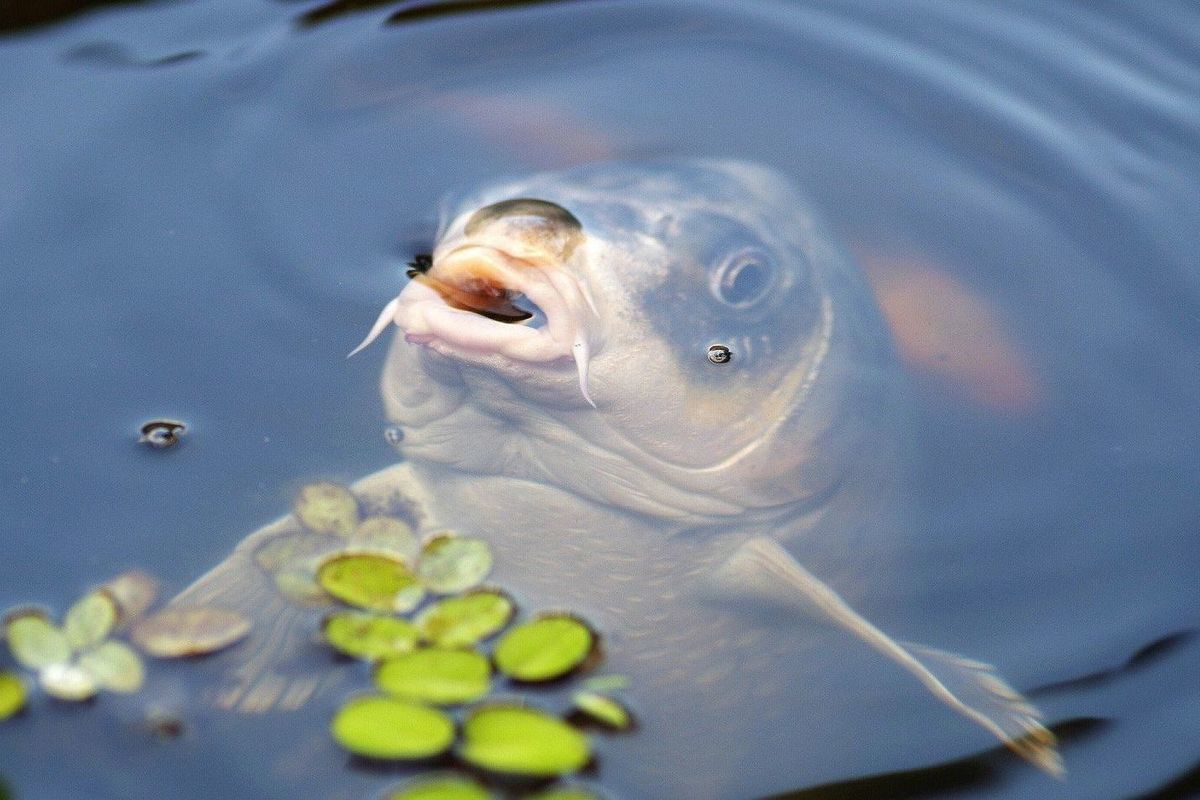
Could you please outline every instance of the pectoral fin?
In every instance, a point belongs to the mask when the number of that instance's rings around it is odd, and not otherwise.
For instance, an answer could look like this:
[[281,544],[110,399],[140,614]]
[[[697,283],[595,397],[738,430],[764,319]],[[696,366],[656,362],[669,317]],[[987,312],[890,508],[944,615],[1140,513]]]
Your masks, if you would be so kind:
[[779,543],[763,536],[744,543],[716,576],[724,590],[790,605],[803,612],[839,625],[911,673],[937,698],[998,737],[1009,748],[1052,776],[1062,776],[1065,772],[1053,734],[1042,724],[1038,710],[997,675],[990,665],[929,648],[897,642],[857,613],[833,590],[800,565]]

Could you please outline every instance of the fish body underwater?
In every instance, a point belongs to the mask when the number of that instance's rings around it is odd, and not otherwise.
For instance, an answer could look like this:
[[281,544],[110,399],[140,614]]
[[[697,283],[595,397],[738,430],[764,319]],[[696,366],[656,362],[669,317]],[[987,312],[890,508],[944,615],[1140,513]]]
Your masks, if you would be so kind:
[[[912,739],[949,742],[966,730],[988,732],[1049,773],[1062,771],[1053,740],[1033,707],[983,663],[892,639],[852,608],[860,600],[885,603],[889,571],[903,568],[908,439],[904,378],[866,283],[786,180],[765,168],[730,160],[597,165],[498,183],[454,201],[431,257],[383,312],[363,347],[394,322],[399,328],[383,367],[382,394],[388,416],[400,433],[400,462],[353,487],[366,506],[405,511],[423,534],[448,529],[489,540],[496,554],[495,580],[513,591],[527,608],[576,609],[604,634],[605,669],[629,676],[641,727],[635,736],[605,743],[600,764],[627,796],[721,798],[760,796],[847,776],[839,765],[821,766],[822,752],[856,749],[859,763],[872,764],[861,725],[875,712],[844,675],[838,664],[880,664],[945,719],[948,735],[911,732]],[[307,644],[304,612],[282,596],[256,552],[297,525],[288,517],[255,533],[173,602],[216,602],[244,609],[259,623],[252,639],[235,652],[220,703],[243,710],[298,706],[325,686],[287,673],[289,660]],[[729,359],[709,358],[712,347],[726,348]]]

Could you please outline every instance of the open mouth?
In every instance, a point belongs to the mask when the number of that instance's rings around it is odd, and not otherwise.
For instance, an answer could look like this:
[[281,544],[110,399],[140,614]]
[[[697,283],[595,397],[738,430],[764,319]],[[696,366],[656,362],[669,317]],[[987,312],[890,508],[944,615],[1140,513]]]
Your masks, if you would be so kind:
[[414,272],[412,281],[387,305],[362,344],[350,354],[356,353],[378,337],[392,321],[402,328],[409,343],[429,346],[443,353],[460,356],[497,354],[520,363],[546,363],[569,359],[574,361],[583,397],[594,406],[588,391],[588,363],[596,347],[597,312],[584,283],[560,265],[534,263],[511,255],[495,247],[467,243],[438,256],[427,270]]

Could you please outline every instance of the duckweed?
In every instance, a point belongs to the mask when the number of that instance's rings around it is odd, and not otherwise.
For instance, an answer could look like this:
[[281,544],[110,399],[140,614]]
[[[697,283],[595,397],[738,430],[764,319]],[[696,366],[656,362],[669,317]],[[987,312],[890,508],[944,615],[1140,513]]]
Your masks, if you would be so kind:
[[627,709],[616,700],[596,692],[586,690],[575,693],[572,699],[573,705],[576,710],[588,718],[603,724],[614,730],[628,730],[632,725],[632,718]]
[[91,676],[97,688],[120,693],[132,693],[138,691],[143,684],[145,675],[142,661],[133,650],[123,643],[116,641],[108,641],[80,655],[78,663],[80,668]]
[[82,650],[97,644],[106,638],[116,625],[118,617],[118,607],[112,596],[103,590],[97,590],[82,597],[70,607],[64,617],[63,631],[70,646],[75,650]]
[[415,563],[420,550],[418,539],[410,527],[399,519],[385,516],[372,516],[359,523],[353,537],[355,544],[370,549],[377,549],[397,555],[408,563]]
[[304,486],[297,495],[294,505],[295,516],[305,527],[316,533],[323,533],[349,537],[356,529],[359,519],[358,502],[352,492],[346,487],[330,482],[320,482]]
[[498,704],[477,709],[463,723],[463,738],[458,750],[459,756],[468,763],[490,771],[533,777],[550,777],[574,773],[586,765],[591,757],[588,741],[584,735],[562,721],[536,709],[518,705]]
[[209,654],[231,646],[246,636],[251,628],[251,622],[246,616],[233,610],[214,606],[178,606],[168,608],[138,621],[131,630],[131,638],[145,653],[162,658],[179,658]]
[[511,629],[499,640],[492,655],[498,670],[508,676],[520,681],[533,682],[552,680],[563,676],[582,665],[592,652],[595,645],[595,637],[588,626],[574,617],[562,614],[555,614],[541,617]]
[[7,672],[0,672],[0,720],[5,720],[19,712],[25,705],[27,697],[27,690],[24,682],[16,673]]
[[404,702],[393,698],[375,695],[364,695],[351,700],[338,711],[331,722],[331,731],[334,738],[340,745],[351,753],[369,758],[407,760],[432,757],[448,750],[454,739],[454,723],[446,714],[426,706]]
[[349,611],[330,614],[322,621],[322,634],[326,642],[338,651],[350,657],[373,661],[390,658],[409,653],[416,649],[419,639],[417,628],[406,620],[369,613]]
[[439,775],[435,774],[417,779],[396,789],[386,796],[386,800],[490,800],[493,796],[475,781],[461,776],[450,774]]
[[403,612],[416,608],[425,592],[413,573],[404,561],[387,554],[368,552],[348,552],[334,554],[321,562],[317,569],[317,582],[328,594],[349,605],[380,612]]
[[72,648],[65,634],[40,611],[28,610],[13,614],[6,620],[5,633],[10,651],[19,664],[29,669],[38,670],[71,660]]
[[500,631],[511,619],[515,612],[515,603],[505,594],[497,590],[481,590],[462,595],[443,599],[421,612],[415,620],[418,629],[425,640],[441,647],[470,647]]
[[439,594],[451,594],[464,591],[480,584],[491,571],[493,560],[489,545],[482,539],[455,536],[447,532],[433,537],[423,546],[417,572],[421,580],[430,591]]
[[491,668],[486,658],[472,651],[431,648],[418,651],[382,662],[375,675],[375,684],[388,694],[402,699],[440,705],[452,705],[475,701],[485,696],[490,687]]

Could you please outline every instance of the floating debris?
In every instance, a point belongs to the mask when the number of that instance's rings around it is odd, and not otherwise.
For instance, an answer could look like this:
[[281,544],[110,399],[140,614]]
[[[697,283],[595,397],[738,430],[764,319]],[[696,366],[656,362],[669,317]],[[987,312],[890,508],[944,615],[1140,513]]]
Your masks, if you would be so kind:
[[139,443],[157,449],[163,449],[171,447],[179,443],[187,430],[186,424],[181,421],[169,419],[156,419],[144,423],[140,429]]
[[350,657],[373,661],[396,657],[416,650],[420,637],[418,629],[406,620],[369,613],[349,611],[330,614],[324,618],[321,628],[323,637],[335,650]]
[[294,512],[297,519],[307,528],[316,533],[334,534],[348,538],[356,529],[359,519],[358,501],[348,488],[331,482],[320,482],[304,486],[298,494],[294,503]]
[[588,719],[602,724],[612,730],[623,731],[630,729],[633,725],[633,718],[627,709],[618,701],[597,692],[584,690],[574,694],[572,700],[573,706],[578,713]]
[[719,344],[714,344],[708,348],[707,353],[708,360],[714,364],[723,364],[729,362],[732,358],[732,351],[727,346]]
[[460,596],[443,599],[423,610],[414,620],[424,640],[436,645],[449,648],[473,646],[503,629],[515,614],[516,606],[509,596],[497,589],[480,589]]
[[69,661],[72,656],[72,648],[64,632],[47,618],[45,614],[37,610],[29,609],[10,614],[5,621],[5,636],[11,653],[19,664],[31,670],[39,670]]
[[178,658],[205,655],[227,648],[245,637],[251,629],[251,622],[245,615],[232,610],[214,606],[179,606],[168,608],[138,621],[131,630],[131,638],[145,653],[162,658]]
[[0,721],[10,718],[23,709],[27,698],[27,692],[25,684],[19,675],[8,671],[0,672]]
[[406,612],[415,608],[424,597],[424,589],[405,561],[388,554],[347,552],[335,554],[322,561],[317,569],[317,582],[328,594],[349,605],[380,612]]
[[116,602],[108,592],[101,589],[83,596],[70,607],[64,617],[63,630],[70,647],[77,652],[93,646],[104,640],[115,627],[118,619],[118,608]]
[[473,651],[430,648],[420,650],[382,662],[376,671],[375,682],[378,688],[399,699],[438,705],[455,705],[476,701],[486,695],[490,688],[491,668],[487,658]]
[[343,748],[356,755],[379,759],[397,759],[406,760],[428,758],[444,752],[451,746],[455,733],[454,723],[445,713],[425,706],[409,703],[385,696],[365,695],[351,699],[336,714],[331,723],[331,731],[334,738]]
[[493,795],[472,779],[450,773],[421,777],[402,786],[387,794],[385,800],[491,800]]
[[138,691],[144,683],[145,674],[142,662],[138,655],[126,644],[116,641],[108,641],[100,644],[93,649],[80,655],[78,663],[80,668],[91,676],[99,689],[122,693],[133,693]]
[[457,754],[470,764],[490,771],[527,776],[550,777],[573,773],[583,768],[592,759],[588,740],[583,734],[563,721],[536,709],[518,705],[498,704],[477,709],[463,722],[463,738]]
[[577,618],[563,613],[540,617],[511,629],[499,640],[493,652],[493,658],[498,670],[513,679],[528,682],[548,681],[564,676],[584,664],[595,649],[596,639],[590,628]]
[[493,560],[490,548],[484,540],[470,537],[459,537],[449,533],[442,533],[431,538],[423,546],[417,574],[428,589],[436,594],[454,594],[477,586],[486,578],[492,567]]

